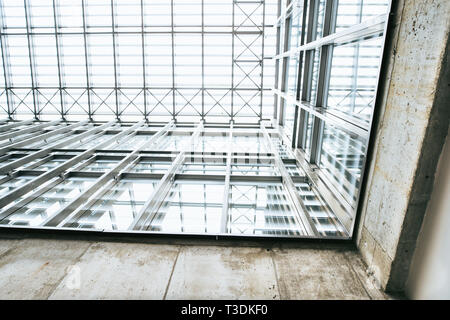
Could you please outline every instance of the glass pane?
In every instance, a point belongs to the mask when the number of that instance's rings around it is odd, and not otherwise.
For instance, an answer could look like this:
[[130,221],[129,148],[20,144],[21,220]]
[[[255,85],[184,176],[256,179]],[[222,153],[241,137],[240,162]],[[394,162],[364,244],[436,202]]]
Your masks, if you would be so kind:
[[226,171],[226,165],[224,164],[221,165],[217,163],[201,163],[189,162],[184,164],[180,171],[180,173],[187,174],[210,175],[225,175]]
[[141,160],[141,161],[137,163],[134,167],[130,169],[130,172],[141,173],[165,173],[170,166],[171,166],[171,162],[158,161],[148,160]]
[[369,124],[373,111],[373,107],[375,99],[380,60],[382,51],[382,38],[378,38],[365,41],[359,42],[348,45],[338,46],[334,47],[331,70],[328,98],[328,108],[342,112],[349,116],[365,122]]
[[86,86],[86,68],[84,44],[84,37],[81,35],[63,35],[59,37],[60,48],[61,66],[63,83],[67,86]]
[[114,87],[115,83],[114,71],[113,64],[114,66],[113,47],[112,48],[113,42],[112,35],[106,35],[90,34],[88,37],[88,58],[90,74],[90,81],[92,86],[106,87]]
[[286,102],[285,103],[285,110],[284,117],[285,115],[284,133],[288,136],[286,137],[292,138],[294,124],[295,116],[295,111],[296,105],[292,103]]
[[220,229],[223,195],[223,183],[209,183],[180,181],[174,184],[159,210],[150,226],[149,230],[154,231],[181,233],[218,233]]
[[230,234],[275,235],[300,235],[301,231],[294,217],[294,212],[291,205],[281,184],[262,184],[254,185],[242,183],[243,184],[232,184],[230,187],[230,204],[228,226]]
[[296,185],[297,190],[304,204],[309,215],[314,223],[316,228],[321,235],[330,236],[341,236],[346,234],[346,230],[336,217],[328,206],[323,201],[318,195],[315,190],[311,188],[308,184],[304,183]]
[[163,137],[162,139],[158,140],[158,143],[152,147],[152,150],[156,150],[177,151],[181,151],[185,149],[186,148],[190,147],[190,143],[191,137],[190,135],[178,135],[170,133],[169,134]]
[[232,139],[232,148],[233,152],[248,153],[268,153],[269,151],[266,146],[265,140],[263,136],[249,135],[244,136],[238,135],[233,135]]
[[337,14],[336,25],[336,32],[340,31],[351,26],[362,22],[375,17],[375,16],[387,13],[389,2],[389,0],[339,0],[338,10]]
[[194,151],[199,152],[227,152],[229,137],[225,132],[221,134],[213,135],[202,135],[198,137],[194,150]]
[[280,175],[279,170],[275,167],[273,162],[265,164],[255,163],[247,164],[249,163],[243,163],[232,165],[231,170],[233,175],[259,176],[269,176]]
[[27,36],[18,35],[10,36],[5,36],[6,47],[8,51],[9,75],[13,86],[18,86],[31,87],[31,78],[30,65]]
[[0,224],[20,225],[31,226],[38,226],[47,219],[53,217],[56,213],[79,195],[93,183],[94,179],[82,178],[68,178],[42,194],[22,207],[1,221]]
[[81,169],[81,171],[88,171],[101,172],[105,172],[110,170],[118,164],[119,160],[103,160],[99,159],[90,163],[86,166]]
[[26,176],[21,176],[17,178],[12,178],[0,184],[0,196],[3,196],[15,189],[19,187],[33,179],[34,179],[34,177]]
[[155,181],[147,181],[123,179],[104,192],[92,201],[96,201],[89,207],[84,207],[80,217],[68,222],[65,226],[70,227],[88,229],[125,230],[127,230],[151,194],[157,182]]
[[314,105],[316,102],[317,91],[318,81],[319,72],[320,56],[320,51],[321,50],[317,49],[312,51],[314,55],[313,62],[312,79],[311,88],[311,92],[310,103]]
[[22,2],[15,0],[2,0],[2,7],[3,12],[2,17],[3,25],[6,29],[12,29],[7,31],[11,32],[18,31],[21,29],[22,32],[26,27],[25,10]]
[[359,189],[361,172],[366,150],[365,149],[366,141],[361,137],[347,133],[329,124],[324,124],[323,141],[320,159],[320,166],[328,175],[339,191],[344,194],[351,205],[356,206],[357,194]]
[[117,69],[118,75],[118,81],[120,86],[139,87],[143,87],[142,46],[142,40],[141,35],[120,34],[116,38]]

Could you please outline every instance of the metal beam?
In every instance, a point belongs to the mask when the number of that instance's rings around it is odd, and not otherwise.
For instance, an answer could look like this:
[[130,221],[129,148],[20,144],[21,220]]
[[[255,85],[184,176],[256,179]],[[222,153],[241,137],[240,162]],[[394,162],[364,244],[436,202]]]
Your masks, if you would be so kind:
[[33,98],[34,117],[38,120],[39,111],[37,110],[38,106],[38,99],[36,93],[36,77],[34,67],[34,56],[31,35],[31,17],[30,17],[28,0],[24,0],[24,8],[26,25],[27,33],[27,40],[28,48],[29,62],[31,82],[31,87]]
[[116,43],[115,21],[114,0],[111,0],[111,18],[112,36],[113,58],[114,80],[115,86],[114,84],[115,98],[115,115],[117,120],[120,120],[118,93],[118,83],[117,64]]
[[2,60],[2,64],[4,80],[5,88],[5,92],[7,104],[7,111],[9,119],[12,119],[12,105],[10,99],[10,93],[8,88],[11,86],[11,82],[9,78],[9,65],[7,47],[5,38],[3,30],[4,29],[3,20],[4,22],[3,5],[4,4],[0,3],[0,20],[2,23],[0,26],[0,45]]
[[39,176],[25,184],[11,191],[2,197],[0,199],[0,207],[4,207],[9,203],[15,200],[19,197],[25,194],[38,187],[52,178],[61,174],[72,166],[77,164],[93,155],[96,151],[122,137],[127,135],[143,125],[144,121],[140,122],[105,141],[88,150],[85,151],[44,174]]
[[259,122],[263,121],[262,120],[263,110],[263,99],[264,73],[264,69],[265,49],[265,23],[266,9],[265,0],[262,5],[263,7],[263,15],[262,20],[263,18],[262,27],[262,34],[261,57],[261,70],[260,79],[261,77],[260,87],[261,91],[260,92],[260,111]]
[[318,39],[307,43],[303,45],[272,57],[274,59],[280,59],[284,57],[294,55],[302,51],[312,50],[320,47],[324,45],[349,43],[360,39],[364,39],[373,36],[378,36],[384,32],[386,22],[388,17],[385,13],[356,25],[347,28],[343,30]]
[[85,0],[82,0],[81,4],[82,8],[83,33],[84,45],[85,68],[86,82],[86,86],[88,102],[88,116],[91,121],[92,119],[92,113],[90,85],[89,70],[87,43],[87,32],[85,6]]
[[61,133],[67,133],[71,131],[71,130],[84,125],[89,122],[86,120],[84,121],[83,121],[66,126],[63,125],[59,128],[53,130],[49,132],[38,135],[20,142],[14,143],[0,149],[0,155],[2,155],[6,153],[15,148],[20,148],[28,145],[37,141],[44,140],[51,137]]
[[[307,102],[302,102],[297,100],[293,97],[278,90],[273,89],[274,94],[282,97],[287,101],[296,105],[303,110],[304,110],[313,116],[321,119],[326,122],[336,126],[347,132],[351,133],[356,134],[364,139],[368,138],[369,133],[367,127],[362,127],[359,122],[357,123],[349,121],[351,119],[346,119],[340,118],[335,114],[324,109],[319,107],[315,107]],[[308,126],[306,122],[305,127]],[[307,118],[304,119],[307,121]]]
[[187,148],[179,153],[173,161],[171,167],[167,169],[167,171],[156,186],[148,200],[147,200],[138,214],[130,225],[129,230],[148,230],[151,224],[170,188],[175,180],[175,175],[179,169],[185,162],[187,150],[192,148],[193,144],[203,129],[203,121],[201,121],[191,138]]
[[148,120],[147,115],[147,88],[146,71],[145,50],[145,44],[144,23],[144,0],[140,0],[140,4],[141,24],[141,30],[142,52],[141,51],[142,56],[143,78],[143,87],[144,109],[144,118],[146,121]]
[[116,122],[112,121],[100,126],[95,127],[90,130],[86,130],[86,132],[74,136],[70,136],[69,138],[51,146],[32,153],[28,155],[17,160],[0,167],[0,173],[9,173],[10,171],[19,167],[36,159],[44,157],[51,153],[56,149],[63,147],[72,143],[76,141],[97,133],[108,128]]
[[58,27],[56,9],[56,5],[55,0],[52,0],[53,11],[54,25],[54,32],[56,49],[57,57],[58,79],[59,85],[60,100],[61,116],[63,120],[65,119],[64,108],[64,103],[62,91],[63,82],[62,81],[61,63],[60,54],[60,47],[59,40]]
[[[315,107],[319,107],[326,108],[327,104],[329,77],[331,65],[333,45],[324,45],[319,49],[321,50],[317,83]],[[312,129],[312,137],[311,150],[310,163],[316,164],[320,162],[320,157],[322,142],[322,138],[324,123],[320,117],[314,117]],[[337,13],[337,0],[326,0],[323,27],[323,37],[326,37],[333,33],[335,29],[335,21]]]
[[57,120],[55,121],[49,122],[45,122],[38,125],[32,125],[26,128],[25,128],[15,131],[1,135],[0,136],[0,141],[3,140],[9,139],[30,133],[43,129],[47,127],[55,125],[61,122],[61,120]]
[[[47,219],[41,224],[45,226],[61,227],[72,220],[82,215],[88,206],[79,210],[75,211],[80,205],[84,203],[99,190],[101,194],[107,191],[107,190],[104,186],[113,179],[117,181],[120,180],[120,173],[134,166],[139,160],[139,152],[143,149],[151,145],[155,142],[173,126],[173,122],[170,122],[165,126],[156,134],[138,148],[137,148],[123,159],[117,165],[97,179],[93,184],[63,208]],[[98,198],[95,195],[94,198]]]
[[175,51],[174,36],[174,0],[171,0],[171,32],[171,45],[172,51],[171,49],[172,73],[172,100],[173,98],[172,105],[172,118],[176,123],[176,105],[175,101],[176,96],[175,91],[176,93],[175,86],[175,54],[174,49]]
[[224,187],[223,204],[222,208],[221,227],[221,233],[227,233],[227,226],[229,215],[229,209],[230,187],[230,180],[232,171],[231,169],[232,163],[232,158],[233,126],[233,122],[230,123],[228,142],[228,146],[226,164],[225,182]]
[[10,131],[10,130],[15,128],[19,126],[31,124],[35,121],[31,119],[29,120],[13,122],[9,122],[5,124],[0,125],[0,132]]

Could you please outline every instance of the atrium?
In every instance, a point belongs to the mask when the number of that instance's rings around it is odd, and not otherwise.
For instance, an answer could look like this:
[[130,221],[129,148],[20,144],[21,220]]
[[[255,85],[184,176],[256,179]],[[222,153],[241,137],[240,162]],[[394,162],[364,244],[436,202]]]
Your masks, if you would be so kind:
[[[430,5],[434,19],[412,25],[413,32],[426,38],[417,48],[431,52],[426,54],[409,51],[401,46],[407,37],[402,28],[410,27],[417,2],[381,0],[4,0],[0,2],[1,61],[0,85],[0,233],[71,235],[71,240],[91,235],[119,238],[225,240],[238,241],[293,241],[343,245],[356,244],[369,273],[382,290],[404,292],[407,273],[394,277],[409,268],[432,189],[435,173],[448,129],[448,93],[439,89],[448,77],[445,49],[448,41],[448,2],[436,1],[442,9]],[[421,86],[400,83],[402,75],[410,81],[441,79]],[[434,41],[424,35],[442,23]],[[407,116],[394,113],[395,107],[406,105]],[[430,152],[425,150],[430,137],[438,137]],[[438,66],[413,72],[415,66],[426,68],[430,62]],[[440,122],[426,133],[434,117]],[[425,115],[408,115],[413,110]],[[426,182],[418,179],[434,177]]]

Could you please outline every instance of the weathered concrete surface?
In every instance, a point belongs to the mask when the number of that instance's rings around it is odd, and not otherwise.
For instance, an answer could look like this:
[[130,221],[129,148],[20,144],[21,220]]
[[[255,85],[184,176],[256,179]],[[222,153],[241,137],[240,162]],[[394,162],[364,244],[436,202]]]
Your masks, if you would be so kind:
[[180,247],[167,245],[149,246],[144,244],[96,243],[89,248],[76,265],[76,269],[64,278],[49,299],[119,299],[123,297],[130,299],[162,299],[178,252]]
[[[342,252],[335,250],[314,250],[310,249],[294,250],[273,250],[273,258],[276,268],[278,279],[279,290],[282,299],[385,299],[386,297],[374,286],[373,282],[365,273],[358,255],[354,252]],[[359,276],[363,276],[364,281],[360,280]]]
[[448,44],[450,5],[448,0],[422,0],[418,1],[398,1],[389,42],[386,49],[390,58],[383,70],[385,79],[380,88],[379,116],[376,122],[377,130],[373,153],[363,205],[361,222],[359,226],[357,242],[364,259],[382,287],[391,292],[403,291],[410,263],[427,204],[431,193],[436,167],[448,129],[450,110],[449,103],[450,99],[449,92]]
[[[0,299],[47,299],[63,278],[67,271],[69,266],[76,264],[78,259],[86,250],[90,244],[89,242],[83,242],[59,240],[49,241],[37,239],[35,240],[22,240],[11,250],[3,254],[0,258]],[[1,239],[0,244],[6,241]]]
[[212,297],[216,299],[280,299],[274,270],[270,255],[262,248],[228,248],[206,247],[183,247],[177,261],[166,298],[171,299],[208,299]]
[[0,242],[0,257],[6,253],[14,248],[18,241],[16,240],[3,240],[1,241]]
[[366,267],[353,249],[318,249],[305,247],[299,248],[288,247],[269,249],[258,247],[244,247],[185,244],[169,245],[163,244],[72,241],[53,239],[47,240],[43,239],[37,240],[22,240],[0,240],[0,248],[10,247],[0,256],[0,298],[9,299],[170,299],[178,298],[185,299],[342,299],[389,299],[374,284],[372,278],[366,274]]

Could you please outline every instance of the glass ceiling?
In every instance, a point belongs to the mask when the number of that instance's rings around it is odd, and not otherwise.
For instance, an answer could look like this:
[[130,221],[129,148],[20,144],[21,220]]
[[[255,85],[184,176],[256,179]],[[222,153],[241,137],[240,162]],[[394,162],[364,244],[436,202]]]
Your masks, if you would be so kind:
[[41,120],[64,118],[68,120],[80,120],[88,118],[99,121],[111,120],[117,118],[127,121],[146,119],[165,122],[174,119],[178,121],[196,122],[202,119],[208,122],[227,122],[254,123],[272,116],[273,100],[270,90],[274,81],[274,66],[271,57],[275,54],[276,37],[272,26],[276,18],[278,1],[184,0],[1,0],[0,5],[1,43],[3,66],[0,71],[0,113],[15,119],[26,119],[33,116]]
[[348,239],[353,234],[365,169],[390,6],[390,0],[156,0],[93,0],[73,1],[63,0],[17,1],[7,0],[0,3],[1,31],[0,112],[0,227],[13,226],[116,230],[130,232],[252,235]]

